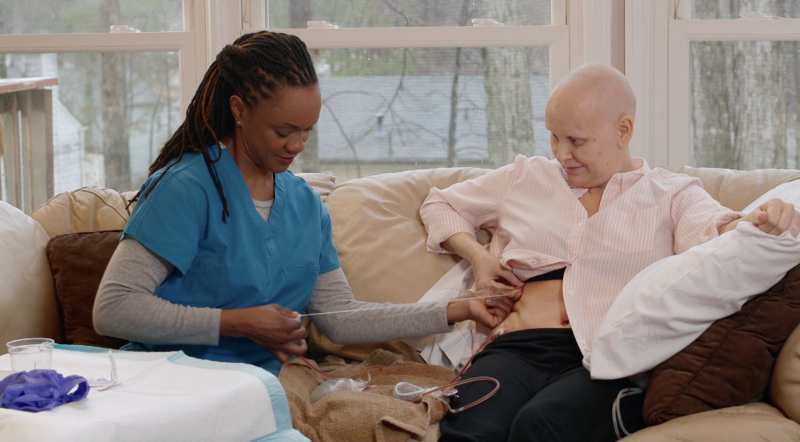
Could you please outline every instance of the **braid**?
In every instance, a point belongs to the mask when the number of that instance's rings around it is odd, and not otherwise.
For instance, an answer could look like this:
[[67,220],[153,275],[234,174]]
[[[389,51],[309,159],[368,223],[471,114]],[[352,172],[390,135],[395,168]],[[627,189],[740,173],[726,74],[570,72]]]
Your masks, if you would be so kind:
[[[262,100],[272,100],[283,88],[297,88],[317,85],[318,81],[312,60],[304,43],[297,37],[285,34],[262,31],[241,36],[231,45],[225,46],[208,69],[187,109],[185,120],[165,144],[159,155],[149,169],[149,176],[166,166],[164,171],[146,191],[144,197],[148,196],[168,171],[181,160],[185,152],[200,152],[223,202],[223,223],[230,216],[226,198],[215,165],[221,158],[221,150],[218,158],[212,159],[207,147],[215,144],[220,145],[220,140],[228,136],[234,129],[235,120],[230,108],[230,97],[237,94],[250,109]],[[129,205],[139,199],[140,191],[131,201]]]

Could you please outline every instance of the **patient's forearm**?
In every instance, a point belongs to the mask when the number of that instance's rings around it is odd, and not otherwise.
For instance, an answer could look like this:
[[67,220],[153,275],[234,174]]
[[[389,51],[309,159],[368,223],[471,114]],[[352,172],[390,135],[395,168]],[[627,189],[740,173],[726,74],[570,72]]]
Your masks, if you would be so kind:
[[481,254],[488,253],[484,247],[471,235],[465,232],[461,232],[455,234],[442,243],[442,246],[446,249],[472,262]]
[[402,338],[447,332],[451,330],[448,320],[448,301],[431,303],[397,304],[386,303],[382,304],[356,301],[342,269],[338,269],[319,276],[308,309],[308,313],[336,312],[348,310],[358,310],[353,312],[316,315],[311,317],[324,334],[336,343],[381,342]]
[[739,222],[743,221],[743,219],[738,219],[729,223],[722,228],[719,232],[720,235],[729,231],[731,231],[735,229]]

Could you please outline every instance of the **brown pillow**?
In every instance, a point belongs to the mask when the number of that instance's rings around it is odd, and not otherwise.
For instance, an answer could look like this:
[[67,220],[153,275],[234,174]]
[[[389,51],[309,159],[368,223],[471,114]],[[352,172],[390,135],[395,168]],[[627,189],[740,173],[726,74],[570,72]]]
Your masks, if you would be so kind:
[[85,345],[116,349],[126,344],[125,340],[98,335],[93,328],[92,310],[97,291],[104,272],[121,238],[121,230],[59,235],[50,239],[46,248],[46,252],[50,265],[62,323],[64,327],[65,343],[70,344]]
[[787,273],[783,279],[765,293],[754,298],[745,304],[739,312],[715,322],[695,341],[679,353],[655,368],[651,375],[651,381],[646,391],[643,413],[648,424],[658,424],[682,416],[720,408],[740,405],[761,400],[767,388],[774,363],[782,346],[800,321],[800,264]]

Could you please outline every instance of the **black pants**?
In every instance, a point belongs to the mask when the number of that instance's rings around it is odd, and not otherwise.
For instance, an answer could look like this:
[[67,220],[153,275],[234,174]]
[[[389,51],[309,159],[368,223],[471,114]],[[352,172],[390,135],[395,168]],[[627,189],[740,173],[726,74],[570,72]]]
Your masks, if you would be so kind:
[[[535,329],[507,333],[488,345],[475,359],[463,379],[481,376],[493,377],[500,382],[500,389],[491,399],[461,413],[447,415],[441,423],[441,442],[462,441],[498,442],[502,441],[517,442],[531,441],[552,442],[564,441],[601,442],[617,440],[612,421],[612,405],[621,389],[635,387],[629,380],[601,381],[591,380],[589,373],[582,365],[582,356],[571,329]],[[625,428],[630,432],[643,428],[642,412],[643,393],[621,399],[621,408]],[[489,382],[477,382],[457,387],[459,397],[451,399],[452,408],[468,405],[486,395],[495,385]]]

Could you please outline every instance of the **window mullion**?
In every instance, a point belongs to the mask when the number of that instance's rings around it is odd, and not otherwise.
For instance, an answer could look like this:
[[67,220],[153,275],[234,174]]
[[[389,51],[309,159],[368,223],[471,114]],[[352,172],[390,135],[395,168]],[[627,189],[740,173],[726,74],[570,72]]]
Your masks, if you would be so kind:
[[800,19],[747,20],[677,20],[670,23],[670,34],[679,34],[692,41],[735,41],[758,40],[763,41],[800,40]]
[[427,47],[475,47],[498,46],[549,46],[559,40],[568,40],[568,26],[520,26],[518,27],[496,27],[478,28],[468,27],[382,28],[316,29],[279,29],[274,31],[297,35],[311,48],[354,48]]
[[7,53],[64,53],[87,52],[167,52],[180,50],[189,41],[195,39],[195,34],[191,32],[162,32],[164,33],[98,34],[39,34],[17,35],[0,35],[0,52]]

